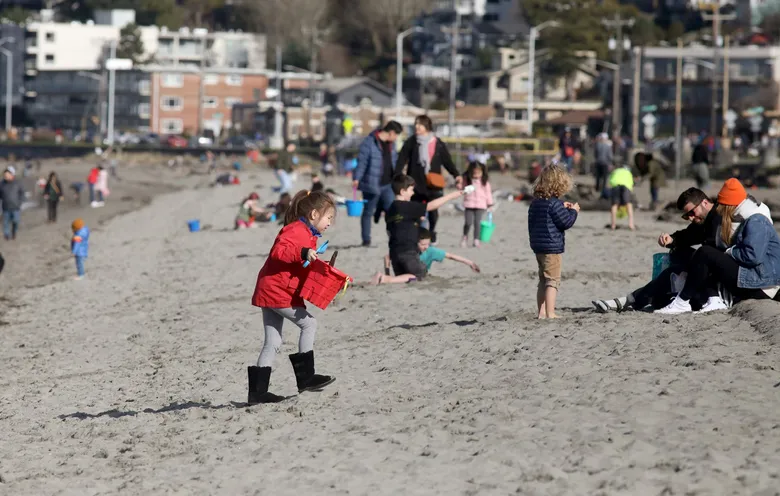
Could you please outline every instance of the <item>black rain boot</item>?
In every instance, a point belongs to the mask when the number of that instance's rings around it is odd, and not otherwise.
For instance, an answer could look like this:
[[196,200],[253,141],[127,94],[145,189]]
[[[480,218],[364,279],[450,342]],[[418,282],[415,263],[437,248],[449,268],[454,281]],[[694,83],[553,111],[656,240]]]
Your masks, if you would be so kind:
[[298,353],[289,355],[295,374],[299,392],[308,391],[316,391],[321,389],[335,381],[335,377],[315,374],[314,370],[314,357],[313,350],[305,353]]
[[248,376],[248,398],[247,402],[250,406],[265,403],[279,403],[287,398],[268,392],[271,372],[271,367],[247,366]]

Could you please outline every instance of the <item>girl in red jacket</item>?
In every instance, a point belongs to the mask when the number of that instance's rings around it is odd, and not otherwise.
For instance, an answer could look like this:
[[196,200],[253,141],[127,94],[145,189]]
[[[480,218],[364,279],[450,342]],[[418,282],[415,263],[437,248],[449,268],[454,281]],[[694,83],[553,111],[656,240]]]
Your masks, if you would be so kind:
[[297,291],[308,269],[303,267],[304,262],[316,260],[317,239],[330,227],[336,212],[334,201],[323,191],[311,191],[302,190],[294,196],[285,216],[285,225],[277,236],[268,258],[259,273],[252,301],[253,306],[261,307],[264,322],[265,340],[256,365],[248,367],[248,403],[252,405],[260,403],[276,403],[286,398],[268,392],[271,371],[275,357],[282,345],[282,326],[285,319],[289,320],[300,328],[299,353],[289,355],[294,371],[299,392],[319,390],[334,381],[334,377],[315,374],[313,347],[317,324],[316,319],[306,310],[304,302]]

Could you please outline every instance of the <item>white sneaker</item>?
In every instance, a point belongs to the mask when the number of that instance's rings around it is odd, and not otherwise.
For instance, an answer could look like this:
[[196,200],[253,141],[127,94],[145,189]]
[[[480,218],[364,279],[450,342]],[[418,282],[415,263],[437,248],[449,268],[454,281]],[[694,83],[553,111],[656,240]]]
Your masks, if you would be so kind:
[[677,314],[688,313],[692,311],[692,309],[689,301],[681,299],[679,296],[676,296],[674,300],[670,304],[663,308],[654,311],[654,313],[663,314],[667,314],[672,315]]
[[705,305],[703,305],[701,309],[694,313],[706,313],[714,311],[725,310],[729,308],[722,298],[718,296],[714,297],[709,297]]
[[92,208],[96,208],[98,206],[98,202],[96,201],[92,201],[90,204],[90,205]]

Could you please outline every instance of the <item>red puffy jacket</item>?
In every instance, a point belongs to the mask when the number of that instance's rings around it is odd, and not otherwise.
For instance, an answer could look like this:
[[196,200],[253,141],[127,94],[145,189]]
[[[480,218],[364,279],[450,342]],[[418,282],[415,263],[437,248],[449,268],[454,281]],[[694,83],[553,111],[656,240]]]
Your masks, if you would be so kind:
[[96,167],[92,169],[91,169],[90,173],[88,177],[88,183],[93,185],[96,184],[99,173],[99,169]]
[[296,221],[283,228],[277,236],[268,258],[258,275],[256,286],[252,299],[252,305],[260,307],[277,308],[304,307],[304,300],[297,294],[302,280],[310,269],[303,267],[302,248],[316,249],[318,236],[304,221]]

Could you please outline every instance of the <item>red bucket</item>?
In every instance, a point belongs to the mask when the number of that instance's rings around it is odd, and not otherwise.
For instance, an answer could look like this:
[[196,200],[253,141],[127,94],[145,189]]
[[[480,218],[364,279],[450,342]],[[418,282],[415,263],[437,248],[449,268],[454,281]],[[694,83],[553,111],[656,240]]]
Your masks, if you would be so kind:
[[353,281],[350,277],[322,260],[317,259],[311,262],[310,269],[306,278],[303,283],[299,292],[301,297],[321,309],[326,309],[339,293],[346,289],[348,283]]

